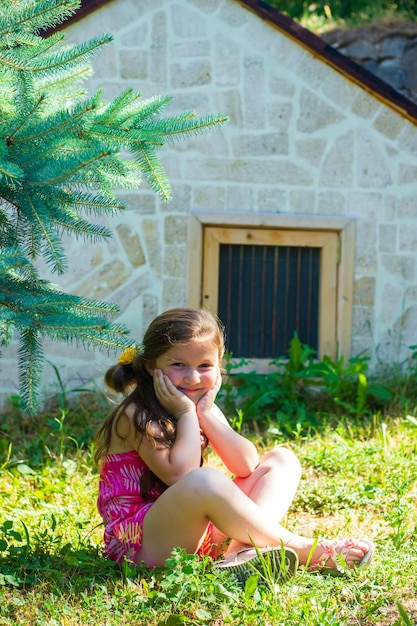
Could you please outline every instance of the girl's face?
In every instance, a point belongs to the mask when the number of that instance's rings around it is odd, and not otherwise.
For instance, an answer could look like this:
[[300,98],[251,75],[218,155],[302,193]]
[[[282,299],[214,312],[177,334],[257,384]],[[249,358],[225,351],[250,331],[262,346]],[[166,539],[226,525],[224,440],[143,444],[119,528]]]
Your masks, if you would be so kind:
[[210,343],[204,338],[197,340],[175,345],[157,359],[155,363],[155,368],[160,370],[167,375],[176,388],[187,395],[196,405],[203,395],[213,387],[216,381],[219,369],[219,357],[218,348]]

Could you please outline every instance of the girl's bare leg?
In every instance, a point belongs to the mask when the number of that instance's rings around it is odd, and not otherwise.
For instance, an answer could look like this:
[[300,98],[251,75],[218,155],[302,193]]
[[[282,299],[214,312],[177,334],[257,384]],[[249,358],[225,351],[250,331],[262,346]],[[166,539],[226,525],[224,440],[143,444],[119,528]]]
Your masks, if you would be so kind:
[[[259,548],[270,545],[291,544],[298,554],[300,563],[306,563],[314,541],[294,534],[267,517],[261,508],[241,491],[228,477],[213,469],[204,467],[192,471],[162,494],[145,516],[142,546],[135,559],[138,564],[143,561],[151,566],[163,566],[174,547],[182,547],[189,553],[196,552],[200,546],[210,520],[218,528],[223,535],[230,537],[240,544],[245,545],[250,544],[250,537]],[[350,552],[350,558],[360,560],[368,550],[366,544],[364,548],[353,546]]]
[[[278,447],[271,450],[263,456],[259,465],[250,476],[243,478],[237,478],[233,481],[239,488],[244,493],[259,506],[265,516],[279,524],[286,515],[295,495],[301,476],[301,467],[297,457],[288,448]],[[244,547],[236,541],[232,540],[226,553],[225,558],[233,555]]]
[[268,519],[258,505],[251,500],[227,477],[221,472],[207,467],[203,467],[190,472],[161,495],[145,516],[142,546],[135,560],[138,563],[143,560],[149,565],[163,565],[174,547],[182,547],[191,553],[197,551],[204,537],[209,521],[225,536],[234,538],[241,544],[250,544],[250,536],[260,547],[290,541],[295,535]]

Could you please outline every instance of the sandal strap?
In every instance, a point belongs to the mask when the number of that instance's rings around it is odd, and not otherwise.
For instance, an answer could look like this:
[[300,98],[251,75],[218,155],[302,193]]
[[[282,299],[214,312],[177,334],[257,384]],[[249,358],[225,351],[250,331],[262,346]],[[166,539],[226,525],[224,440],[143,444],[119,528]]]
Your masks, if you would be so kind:
[[327,562],[331,559],[335,562],[333,567],[327,569],[342,571],[343,567],[338,562],[337,555],[339,555],[346,561],[350,551],[354,544],[353,539],[348,539],[342,540],[336,539],[332,541],[324,543],[323,540],[318,542],[318,547],[322,548],[323,551],[319,558],[313,559],[310,563],[310,567],[317,569],[326,569]]

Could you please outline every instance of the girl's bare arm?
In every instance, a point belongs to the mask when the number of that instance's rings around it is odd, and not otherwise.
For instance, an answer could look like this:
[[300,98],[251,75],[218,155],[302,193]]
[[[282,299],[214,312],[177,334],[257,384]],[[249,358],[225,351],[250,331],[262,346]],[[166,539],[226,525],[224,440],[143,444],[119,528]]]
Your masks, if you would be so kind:
[[229,471],[237,476],[244,477],[252,473],[259,463],[259,457],[256,448],[253,443],[233,430],[221,410],[214,403],[215,398],[220,387],[221,380],[220,374],[213,389],[203,396],[197,405],[197,413],[200,426],[207,437],[212,448],[225,464]]
[[[173,444],[170,448],[160,445],[155,446],[145,435],[140,442],[138,452],[148,466],[165,484],[170,485],[176,482],[188,472],[199,467],[201,458],[201,445],[200,428],[194,403],[182,393],[176,389],[168,377],[159,370],[154,370],[154,386],[158,399],[167,411],[177,419],[176,436]],[[151,423],[151,434],[158,437],[162,434],[157,421]]]

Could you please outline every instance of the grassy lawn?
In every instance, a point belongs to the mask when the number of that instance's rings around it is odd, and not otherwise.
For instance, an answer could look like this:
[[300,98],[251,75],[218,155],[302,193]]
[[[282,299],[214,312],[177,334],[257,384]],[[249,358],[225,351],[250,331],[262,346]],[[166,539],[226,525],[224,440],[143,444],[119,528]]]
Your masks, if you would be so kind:
[[[95,507],[98,479],[92,460],[91,435],[106,409],[99,406],[92,415],[81,409],[72,414],[55,409],[35,420],[26,420],[16,411],[0,423],[0,625],[65,626],[128,625],[169,626],[194,624],[271,625],[410,625],[417,623],[417,505],[417,420],[406,415],[358,421],[351,418],[332,427],[317,428],[314,434],[295,437],[287,443],[281,434],[251,434],[265,449],[278,444],[289,445],[299,456],[305,472],[297,495],[286,524],[295,531],[316,536],[362,536],[372,538],[378,547],[370,569],[334,578],[299,571],[291,581],[281,585],[260,583],[254,575],[242,590],[229,574],[215,570],[212,564],[178,552],[169,560],[167,570],[119,569],[103,558],[100,519]],[[209,456],[208,462],[215,465],[215,459]]]

